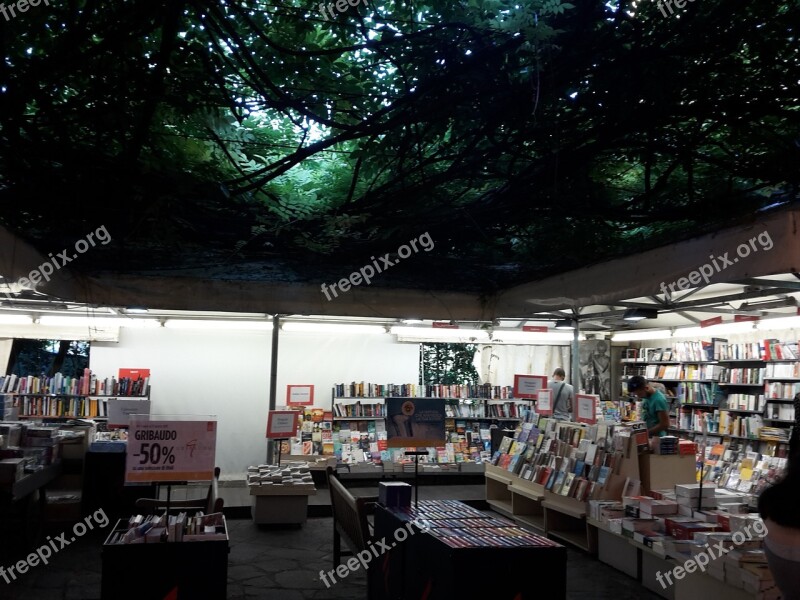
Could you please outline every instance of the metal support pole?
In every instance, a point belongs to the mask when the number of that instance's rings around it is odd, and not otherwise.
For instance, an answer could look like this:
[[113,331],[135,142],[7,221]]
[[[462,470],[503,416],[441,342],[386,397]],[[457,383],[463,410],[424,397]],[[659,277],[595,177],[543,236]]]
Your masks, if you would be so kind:
[[579,340],[580,330],[579,321],[575,318],[575,328],[573,331],[573,338],[571,348],[571,365],[572,363],[571,383],[576,393],[581,393],[581,373],[579,347]]
[[[269,405],[268,410],[272,411],[276,409],[277,380],[278,366],[279,332],[280,334],[280,316],[276,314],[273,317],[272,342],[270,372]],[[274,444],[268,439],[267,450],[267,456],[266,460],[267,464],[273,464],[274,452]],[[278,447],[278,457],[280,457],[280,441],[277,441]]]

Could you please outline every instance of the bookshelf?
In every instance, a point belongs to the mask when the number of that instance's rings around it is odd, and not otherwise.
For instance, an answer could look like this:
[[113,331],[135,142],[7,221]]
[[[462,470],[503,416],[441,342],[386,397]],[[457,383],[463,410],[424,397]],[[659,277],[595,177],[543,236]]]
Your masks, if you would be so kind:
[[[629,348],[622,359],[623,373],[643,375],[651,381],[662,383],[681,403],[670,412],[671,431],[680,434],[699,434],[702,430],[702,420],[706,419],[709,434],[739,440],[787,443],[795,417],[792,397],[800,391],[800,350],[797,343],[786,343],[771,339],[749,343],[731,343],[721,338],[713,338],[709,341],[676,343],[672,348]],[[622,396],[626,393],[624,384],[629,375],[623,378]]]
[[391,463],[402,464],[403,458],[388,448],[387,442],[385,398],[433,398],[444,402],[446,436],[440,447],[429,449],[429,456],[420,458],[420,465],[480,462],[480,453],[490,450],[488,430],[491,425],[515,427],[533,405],[532,400],[513,399],[513,388],[506,386],[452,384],[384,384],[351,382],[333,385],[332,392],[333,432],[334,453],[342,463],[350,465],[382,464]]
[[90,419],[104,421],[108,419],[108,399],[122,399],[145,400],[149,399],[149,392],[145,395],[130,396],[112,395],[103,396],[93,395],[41,394],[3,394],[11,399],[12,407],[19,410],[18,418],[24,420],[31,419],[55,422],[79,419]]
[[62,421],[85,418],[103,420],[108,418],[108,399],[113,398],[150,399],[150,378],[111,378],[99,379],[87,368],[81,377],[71,377],[58,373],[51,377],[7,375],[0,377],[0,397],[4,409],[13,408],[17,410],[19,419],[31,419],[53,421]]
[[486,501],[493,510],[513,520],[519,525],[594,554],[597,548],[597,533],[587,522],[587,500],[592,499],[620,498],[629,481],[639,480],[639,459],[635,434],[637,427],[605,423],[589,426],[576,423],[560,422],[541,417],[536,424],[526,422],[516,435],[503,444],[485,470]]
[[[227,587],[229,540],[227,525],[221,513],[217,513],[222,520],[221,533],[198,535],[184,535],[181,541],[116,544],[114,539],[129,530],[128,519],[118,520],[102,545],[101,600],[140,600],[144,598],[165,598],[176,588],[180,590],[180,597],[201,598],[224,600],[227,596]],[[131,571],[133,565],[137,572],[135,576]]]

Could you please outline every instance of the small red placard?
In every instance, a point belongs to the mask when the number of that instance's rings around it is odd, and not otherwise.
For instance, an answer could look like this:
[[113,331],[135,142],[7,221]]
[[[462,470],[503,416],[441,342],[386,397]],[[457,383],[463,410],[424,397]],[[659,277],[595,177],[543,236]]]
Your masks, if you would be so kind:
[[145,369],[119,368],[118,379],[128,378],[132,380],[137,380],[141,378],[145,378],[150,377],[150,369]]
[[522,327],[522,331],[525,332],[548,332],[549,328],[546,326],[527,326],[527,325]]
[[759,321],[760,317],[756,315],[734,315],[734,322],[750,322]]
[[287,385],[287,397],[286,401],[287,405],[313,405],[314,397],[314,385]]
[[538,391],[547,387],[547,376],[525,375],[518,374],[514,376],[514,398],[523,398],[536,399]]
[[536,413],[546,416],[552,415],[553,411],[552,402],[552,390],[548,388],[549,389],[542,389],[537,392],[537,398]]
[[432,325],[433,328],[457,329],[459,329],[459,325],[450,323],[451,322],[433,322]]
[[600,398],[595,395],[577,394],[575,396],[576,401],[575,420],[581,423],[596,424],[597,404]]
[[701,328],[707,327],[720,324],[723,322],[721,316],[710,318],[711,319],[702,320],[699,324]]
[[297,432],[299,411],[269,411],[266,435],[267,438],[278,439],[284,439],[294,437]]

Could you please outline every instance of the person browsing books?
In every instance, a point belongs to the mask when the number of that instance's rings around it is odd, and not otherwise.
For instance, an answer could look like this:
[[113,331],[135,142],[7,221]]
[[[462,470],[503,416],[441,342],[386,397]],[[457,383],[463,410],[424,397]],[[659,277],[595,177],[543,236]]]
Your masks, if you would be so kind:
[[[784,600],[800,600],[800,513],[797,509],[797,500],[800,495],[800,422],[796,422],[789,443],[789,453],[784,477],[781,481],[763,491],[758,498],[758,509],[766,528],[764,548],[769,568]],[[794,399],[796,420],[800,420],[800,393]]]
[[643,376],[632,376],[628,381],[628,392],[633,395],[642,400],[642,410],[649,436],[664,436],[669,428],[670,422],[669,423],[668,404],[666,398],[662,392],[655,389]]
[[552,390],[553,404],[553,417],[557,420],[571,420],[571,414],[573,409],[574,395],[574,391],[573,386],[565,382],[565,372],[563,368],[556,368],[553,374],[553,380],[548,387]]

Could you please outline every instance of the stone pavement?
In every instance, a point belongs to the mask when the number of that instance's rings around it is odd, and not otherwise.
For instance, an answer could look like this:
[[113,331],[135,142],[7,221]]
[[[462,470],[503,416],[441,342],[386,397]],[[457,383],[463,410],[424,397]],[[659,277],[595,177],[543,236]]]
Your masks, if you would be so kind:
[[[366,578],[363,571],[354,572],[328,589],[319,578],[319,570],[332,570],[332,518],[310,518],[302,528],[267,528],[256,526],[248,519],[228,519],[231,544],[229,564],[228,600],[268,599],[273,600],[329,600],[366,598]],[[0,600],[100,600],[101,546],[106,533],[88,534],[53,556],[49,565],[38,565],[8,585],[0,577]],[[584,554],[570,549],[568,553],[568,599],[657,600],[657,596],[642,588],[636,581]],[[20,557],[10,556],[7,550],[0,555],[0,566],[7,566]],[[48,534],[55,535],[68,529],[68,525],[52,527]]]

